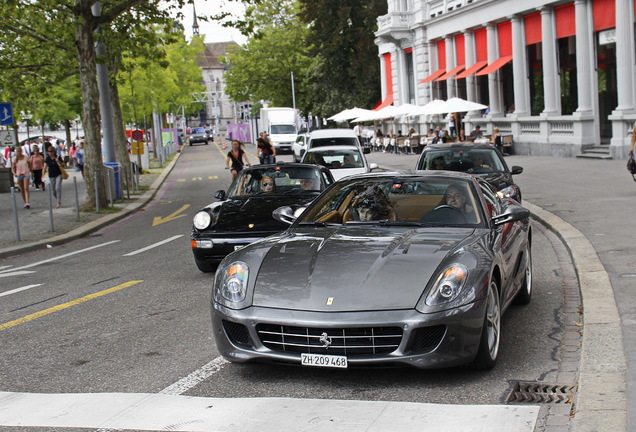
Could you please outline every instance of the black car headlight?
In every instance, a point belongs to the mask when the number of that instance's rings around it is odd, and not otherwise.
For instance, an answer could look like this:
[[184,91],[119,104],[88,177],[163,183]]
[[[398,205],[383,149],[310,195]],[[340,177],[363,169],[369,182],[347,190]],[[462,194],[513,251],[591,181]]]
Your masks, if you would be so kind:
[[249,275],[249,269],[246,263],[238,261],[230,263],[228,266],[224,266],[217,275],[216,280],[215,297],[217,301],[222,300],[218,298],[219,294],[223,299],[233,303],[237,303],[242,301],[245,299]]
[[206,210],[202,210],[197,213],[194,217],[193,222],[194,227],[199,230],[203,230],[216,223],[216,217]]
[[441,273],[438,277],[430,290],[425,302],[429,306],[436,306],[451,302],[457,298],[466,284],[468,277],[468,271],[467,267],[461,264],[452,264],[443,271]]

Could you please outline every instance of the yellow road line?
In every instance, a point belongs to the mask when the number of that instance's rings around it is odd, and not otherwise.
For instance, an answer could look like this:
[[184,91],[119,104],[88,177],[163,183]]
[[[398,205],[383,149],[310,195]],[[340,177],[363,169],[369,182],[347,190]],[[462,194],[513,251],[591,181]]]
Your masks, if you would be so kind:
[[95,293],[82,297],[72,301],[49,308],[26,316],[0,325],[0,331],[31,321],[55,312],[71,307],[96,298],[115,292],[142,282],[144,280],[136,280],[134,281],[130,281],[120,285]]

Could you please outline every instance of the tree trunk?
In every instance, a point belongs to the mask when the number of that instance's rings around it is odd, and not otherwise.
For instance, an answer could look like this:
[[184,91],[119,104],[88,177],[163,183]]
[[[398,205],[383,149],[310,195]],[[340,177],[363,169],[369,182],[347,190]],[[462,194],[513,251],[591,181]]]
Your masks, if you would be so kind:
[[[101,146],[101,137],[100,128],[101,120],[99,104],[99,93],[97,84],[96,59],[95,47],[93,35],[93,17],[91,11],[91,2],[84,0],[76,0],[75,4],[79,11],[79,15],[75,23],[75,40],[77,49],[81,92],[82,96],[82,105],[85,134],[85,163],[84,167],[87,197],[86,207],[94,207],[99,201],[99,207],[105,209],[108,205],[105,178],[103,174],[103,164]],[[98,192],[95,191],[95,179],[97,179],[98,187]]]

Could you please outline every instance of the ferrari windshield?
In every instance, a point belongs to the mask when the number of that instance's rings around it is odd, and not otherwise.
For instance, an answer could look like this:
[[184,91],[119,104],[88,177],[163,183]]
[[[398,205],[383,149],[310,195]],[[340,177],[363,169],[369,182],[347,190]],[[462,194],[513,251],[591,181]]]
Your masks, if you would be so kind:
[[480,209],[481,203],[476,197],[476,193],[468,181],[461,179],[438,176],[432,176],[427,178],[415,177],[394,177],[364,178],[338,182],[318,199],[299,219],[299,223],[323,223],[356,224],[377,223],[403,225],[424,225],[475,226],[482,224],[484,219]]

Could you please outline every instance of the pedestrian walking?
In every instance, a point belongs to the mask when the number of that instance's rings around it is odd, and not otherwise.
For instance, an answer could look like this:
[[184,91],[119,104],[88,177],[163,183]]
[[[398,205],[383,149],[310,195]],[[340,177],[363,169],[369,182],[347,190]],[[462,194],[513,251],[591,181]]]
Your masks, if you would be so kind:
[[250,163],[244,150],[242,149],[243,143],[237,140],[232,140],[232,146],[231,150],[227,153],[226,164],[226,169],[231,169],[232,177],[233,181],[235,179],[239,172],[243,169],[244,165],[250,166]]
[[57,201],[56,208],[61,208],[62,190],[62,180],[63,180],[61,167],[64,167],[65,165],[61,157],[57,155],[57,152],[55,146],[48,146],[43,175],[48,172],[50,187],[52,188],[53,194]]
[[44,192],[45,188],[45,185],[42,179],[43,170],[44,166],[44,156],[39,152],[39,148],[36,144],[33,148],[32,154],[29,158],[31,166],[31,171],[33,175],[33,182],[36,190],[42,189]]
[[17,177],[18,184],[24,204],[24,209],[29,209],[30,205],[29,201],[30,197],[30,193],[29,186],[31,174],[31,165],[27,156],[23,154],[23,150],[21,146],[16,146],[16,154],[12,161],[12,167],[11,167],[14,177]]
[[75,153],[76,165],[76,170],[80,171],[82,175],[83,178],[84,176],[84,142],[85,141],[81,140],[77,149]]

